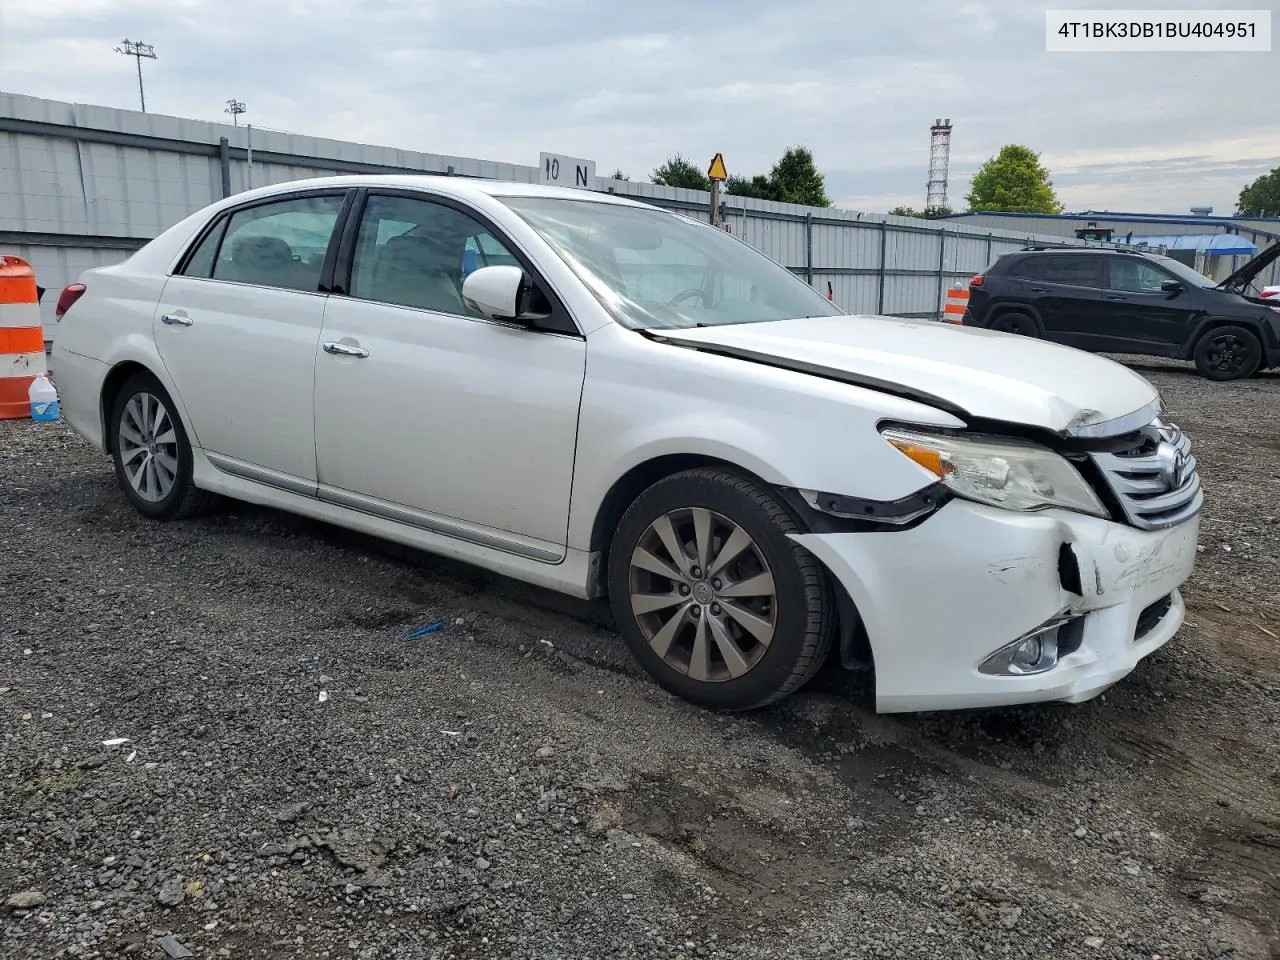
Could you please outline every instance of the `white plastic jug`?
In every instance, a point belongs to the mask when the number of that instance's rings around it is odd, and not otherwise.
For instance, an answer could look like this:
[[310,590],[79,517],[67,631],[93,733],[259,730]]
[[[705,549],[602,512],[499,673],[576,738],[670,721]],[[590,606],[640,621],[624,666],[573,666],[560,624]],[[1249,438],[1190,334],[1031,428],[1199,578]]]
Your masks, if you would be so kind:
[[57,421],[59,417],[59,404],[57,391],[45,374],[39,374],[32,382],[28,391],[31,412],[32,421]]

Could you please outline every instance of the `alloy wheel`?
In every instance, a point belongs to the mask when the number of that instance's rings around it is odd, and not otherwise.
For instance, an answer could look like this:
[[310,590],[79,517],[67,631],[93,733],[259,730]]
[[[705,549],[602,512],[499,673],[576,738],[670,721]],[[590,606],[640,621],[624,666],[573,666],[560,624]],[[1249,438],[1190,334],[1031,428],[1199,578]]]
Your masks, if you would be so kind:
[[178,475],[178,440],[173,421],[164,403],[152,393],[140,392],[133,395],[125,405],[120,417],[118,438],[121,462],[126,478],[135,492],[144,500],[155,503],[165,500],[172,491]]
[[631,555],[628,578],[630,607],[647,643],[669,666],[692,679],[705,682],[722,682],[737,679],[756,667],[767,651],[777,629],[776,585],[763,551],[743,527],[721,514],[703,507],[673,509],[654,520],[641,537]]
[[1214,337],[1210,342],[1210,347],[1206,358],[1208,367],[1223,373],[1236,374],[1248,368],[1253,360],[1253,347],[1234,334],[1225,333]]

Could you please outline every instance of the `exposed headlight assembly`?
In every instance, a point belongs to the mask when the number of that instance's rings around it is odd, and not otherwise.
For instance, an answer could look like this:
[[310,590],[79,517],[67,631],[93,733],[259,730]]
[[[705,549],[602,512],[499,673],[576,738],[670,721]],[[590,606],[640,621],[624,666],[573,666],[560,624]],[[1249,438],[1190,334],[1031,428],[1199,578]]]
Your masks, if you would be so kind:
[[1106,518],[1108,510],[1073,465],[1052,450],[1032,443],[1001,439],[967,439],[922,433],[887,427],[881,432],[885,439],[903,454],[933,475],[958,496],[977,502],[1015,511],[1034,511],[1057,507]]

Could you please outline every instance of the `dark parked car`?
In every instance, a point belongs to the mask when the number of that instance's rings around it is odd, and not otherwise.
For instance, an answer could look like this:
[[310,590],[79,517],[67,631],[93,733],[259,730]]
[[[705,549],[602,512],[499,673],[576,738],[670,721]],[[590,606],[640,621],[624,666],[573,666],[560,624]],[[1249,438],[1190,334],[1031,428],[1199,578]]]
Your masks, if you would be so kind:
[[1037,337],[1094,352],[1146,354],[1194,361],[1201,375],[1213,380],[1231,380],[1251,376],[1260,370],[1280,365],[1280,308],[1254,285],[1261,272],[1280,256],[1280,243],[1261,252],[1220,284],[1170,257],[1099,248],[1031,249],[1004,255],[970,282],[968,307],[962,323]]

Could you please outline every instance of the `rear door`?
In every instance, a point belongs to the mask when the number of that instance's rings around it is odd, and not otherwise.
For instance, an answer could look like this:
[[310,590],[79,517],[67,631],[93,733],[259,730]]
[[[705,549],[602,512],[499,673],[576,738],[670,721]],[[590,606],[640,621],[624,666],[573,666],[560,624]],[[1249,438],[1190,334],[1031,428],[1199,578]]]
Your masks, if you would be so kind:
[[1182,346],[1187,339],[1188,325],[1197,312],[1192,304],[1193,294],[1185,288],[1175,295],[1161,289],[1161,284],[1178,278],[1150,261],[1139,257],[1113,256],[1107,258],[1108,290],[1101,305],[1105,319],[1098,337],[1099,349],[1146,352],[1161,354]]
[[1103,283],[1102,256],[1091,254],[1061,253],[1037,257],[1036,276],[1030,283],[1030,293],[1040,313],[1047,339],[1070,345],[1089,349],[1100,328],[1098,305],[1104,294]]
[[276,483],[302,491],[314,491],[317,476],[313,416],[314,368],[326,297],[320,286],[347,191],[323,191],[260,202],[222,214],[166,284],[153,319],[153,335],[161,357],[184,406],[193,440],[219,469],[259,479],[265,469]]

